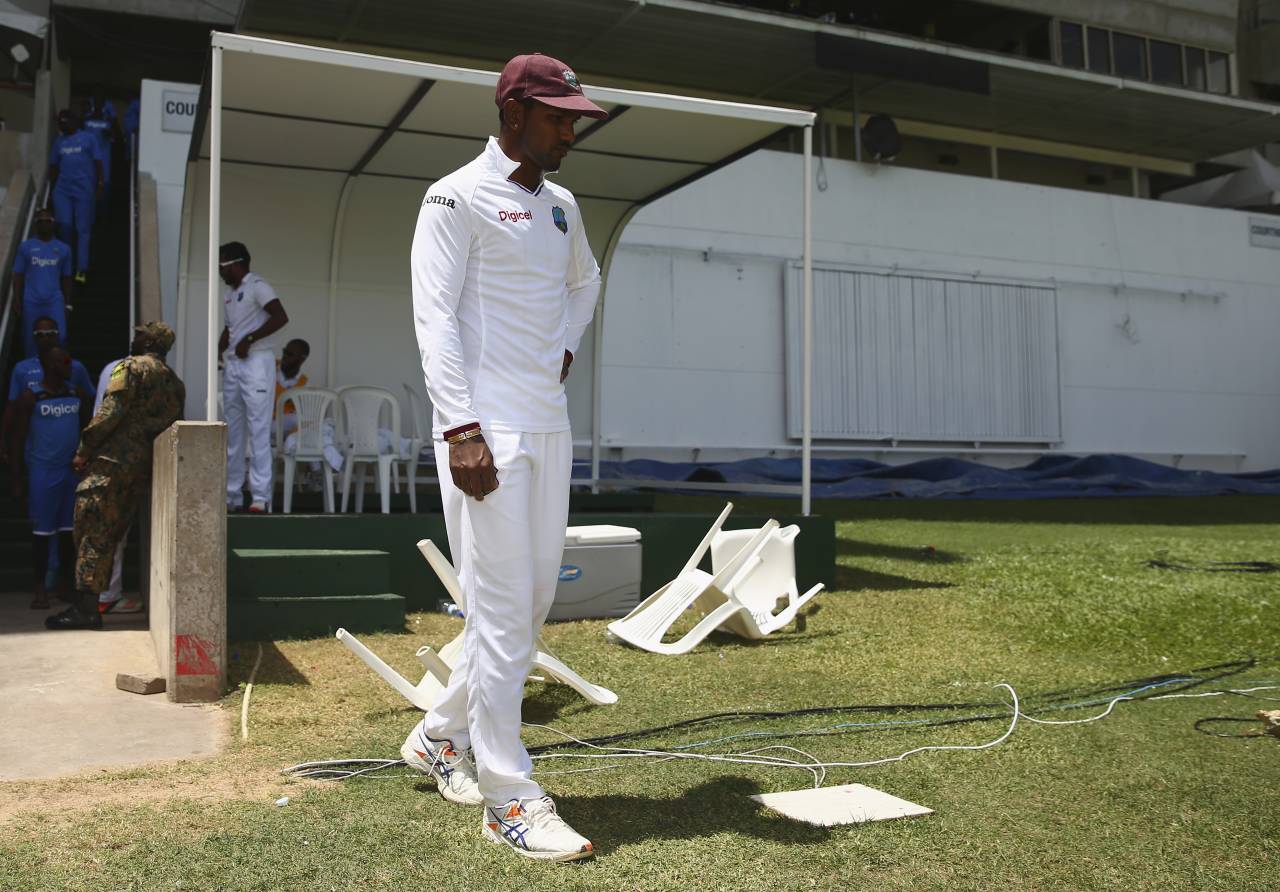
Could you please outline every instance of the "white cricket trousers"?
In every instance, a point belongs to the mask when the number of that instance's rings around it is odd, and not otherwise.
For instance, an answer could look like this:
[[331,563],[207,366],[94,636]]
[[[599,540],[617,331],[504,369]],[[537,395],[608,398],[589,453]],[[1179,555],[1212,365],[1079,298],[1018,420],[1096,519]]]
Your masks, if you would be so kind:
[[542,797],[542,788],[532,780],[532,763],[520,739],[523,690],[531,666],[535,643],[554,598],[564,546],[572,462],[572,440],[569,431],[548,434],[485,432],[498,474],[499,488],[481,501],[466,496],[452,484],[448,445],[438,441],[435,448],[449,546],[465,597],[464,647],[447,685],[421,723],[427,736],[451,740],[457,749],[472,748],[477,766],[479,788],[488,804],[495,807],[511,800]]
[[237,506],[241,504],[246,468],[245,458],[246,432],[251,465],[248,473],[251,499],[256,502],[269,503],[272,491],[272,461],[270,439],[275,381],[274,355],[269,349],[254,350],[244,359],[237,358],[231,350],[224,355],[223,391],[223,411],[228,431],[227,500]]

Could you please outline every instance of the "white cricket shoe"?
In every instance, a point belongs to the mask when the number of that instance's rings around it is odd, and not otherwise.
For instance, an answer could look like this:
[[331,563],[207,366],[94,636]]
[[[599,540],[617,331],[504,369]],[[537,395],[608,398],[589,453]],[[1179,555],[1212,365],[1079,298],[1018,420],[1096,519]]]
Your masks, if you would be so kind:
[[436,740],[427,736],[419,723],[410,734],[400,749],[401,756],[409,766],[436,779],[440,794],[448,801],[464,805],[482,805],[484,801],[479,789],[474,761],[469,751],[458,752],[450,740]]
[[497,808],[485,807],[482,826],[484,834],[492,841],[503,844],[524,857],[541,860],[570,861],[594,857],[593,844],[575,831],[558,815],[555,804],[548,795],[537,799],[513,800]]

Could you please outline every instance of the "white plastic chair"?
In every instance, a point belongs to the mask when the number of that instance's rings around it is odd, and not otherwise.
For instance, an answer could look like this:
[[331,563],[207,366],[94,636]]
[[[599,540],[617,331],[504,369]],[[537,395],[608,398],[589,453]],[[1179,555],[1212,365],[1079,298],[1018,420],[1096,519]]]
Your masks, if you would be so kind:
[[[320,462],[324,475],[323,505],[325,513],[334,513],[334,473],[325,457],[324,422],[327,417],[336,419],[339,399],[334,391],[308,387],[286,390],[277,398],[275,410],[275,434],[278,454],[283,466],[283,511],[288,515],[291,511],[297,461]],[[288,436],[284,429],[285,416],[284,407],[287,402],[293,404],[298,425],[294,434],[296,449],[285,451],[285,442]]]
[[426,410],[426,403],[408,383],[402,383],[410,410],[407,437],[409,447],[400,453],[399,461],[403,461],[405,465],[407,487],[411,513],[417,513],[416,500],[416,483],[421,451],[425,443],[429,442],[431,434],[431,423]]
[[[636,647],[658,654],[683,654],[691,650],[710,633],[737,613],[748,608],[735,596],[739,586],[761,563],[760,553],[779,526],[777,520],[771,519],[760,529],[747,532],[746,542],[710,574],[697,567],[734,507],[728,503],[677,577],[659,589],[626,616],[609,624],[608,629],[617,638]],[[663,638],[680,617],[693,606],[703,615],[690,630],[674,642],[664,642]]]
[[[392,463],[397,459],[400,436],[400,404],[392,393],[382,388],[367,386],[353,386],[341,389],[340,396],[345,429],[343,446],[344,456],[342,493],[342,512],[348,511],[351,479],[355,465],[376,464],[382,514],[390,513],[391,476]],[[383,453],[380,447],[379,429],[385,412],[389,417],[387,424],[395,451]],[[361,467],[357,480],[356,512],[363,512],[365,468]]]
[[[537,674],[530,673],[529,679],[539,681],[551,680],[568,685],[594,705],[611,705],[617,702],[618,696],[609,689],[590,683],[553,655],[540,636],[536,643],[531,667]],[[453,566],[430,539],[422,539],[416,545],[433,569],[454,602],[465,610],[465,603],[461,586]],[[459,634],[455,639],[440,650],[439,657],[448,664],[454,662],[463,645],[463,635]],[[441,682],[441,687],[447,682],[447,678]]]
[[389,666],[351,633],[340,627],[335,636],[392,687],[423,712],[429,711],[436,695],[446,685],[451,673],[450,667],[429,647],[421,647],[415,654],[426,670],[419,684],[414,685]]
[[[749,639],[760,639],[784,627],[794,620],[800,609],[825,587],[821,582],[800,595],[795,577],[794,542],[800,531],[799,526],[791,525],[773,531],[757,554],[758,562],[734,585],[733,598],[745,608],[732,614],[719,627]],[[710,543],[713,572],[730,562],[751,540],[755,532],[748,530],[718,532]]]

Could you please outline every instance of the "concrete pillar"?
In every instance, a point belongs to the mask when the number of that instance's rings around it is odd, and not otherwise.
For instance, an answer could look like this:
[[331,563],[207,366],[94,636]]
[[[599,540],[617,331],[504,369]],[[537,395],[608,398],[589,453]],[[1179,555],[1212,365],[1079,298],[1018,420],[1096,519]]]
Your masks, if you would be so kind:
[[[151,174],[139,171],[138,178],[138,321],[143,322],[163,319],[160,279],[160,254],[157,197],[157,185]],[[175,325],[176,320],[165,320]]]
[[161,673],[166,677],[168,698],[178,702],[207,702],[219,699],[225,691],[227,666],[226,543],[225,489],[226,467],[226,425],[221,423],[177,422],[158,436],[154,442],[150,545],[150,629]]

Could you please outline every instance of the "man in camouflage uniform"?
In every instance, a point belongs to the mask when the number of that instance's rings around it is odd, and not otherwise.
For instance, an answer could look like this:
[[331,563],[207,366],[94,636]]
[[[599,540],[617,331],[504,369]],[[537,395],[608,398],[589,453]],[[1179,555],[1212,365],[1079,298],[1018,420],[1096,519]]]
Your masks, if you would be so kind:
[[139,505],[147,495],[151,479],[153,439],[182,416],[185,394],[184,384],[163,360],[175,339],[174,331],[164,322],[151,322],[136,327],[130,356],[120,362],[111,375],[102,406],[83,432],[72,467],[84,475],[76,489],[75,534],[77,553],[75,574],[77,600],[69,609],[45,620],[50,629],[99,628],[103,622],[96,607],[97,593],[108,587],[116,548],[132,522]]

